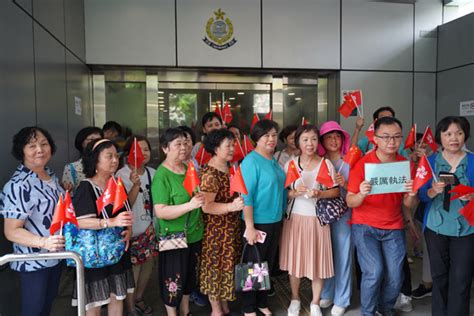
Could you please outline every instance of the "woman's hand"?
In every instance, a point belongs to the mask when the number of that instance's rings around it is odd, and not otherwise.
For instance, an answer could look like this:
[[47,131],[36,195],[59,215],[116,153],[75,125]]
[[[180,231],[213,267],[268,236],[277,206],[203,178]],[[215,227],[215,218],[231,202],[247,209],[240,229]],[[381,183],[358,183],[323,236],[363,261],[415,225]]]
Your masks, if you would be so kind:
[[120,234],[123,236],[122,241],[126,243],[125,247],[125,251],[129,251],[128,250],[130,244],[130,240],[132,235],[132,230],[130,229],[126,229]]
[[139,188],[141,184],[140,177],[136,169],[132,169],[131,173],[129,178],[133,185],[134,186],[138,186]]
[[295,191],[295,197],[303,195],[307,193],[308,193],[308,188],[304,185],[299,185],[299,186],[295,188],[294,193]]
[[465,201],[471,201],[472,199],[473,197],[474,199],[474,193],[471,193],[467,194],[459,198],[460,200]]
[[67,191],[71,192],[74,186],[72,183],[67,182],[63,182],[62,184],[62,188],[63,187],[65,191]]
[[198,194],[194,195],[188,203],[189,203],[191,210],[193,210],[199,208],[203,206],[205,202],[205,195],[202,193],[196,193]]
[[65,240],[64,236],[55,235],[51,235],[47,237],[40,237],[40,248],[46,249],[51,252],[55,252],[58,251],[63,250],[65,245]]
[[133,222],[133,217],[131,212],[126,211],[121,213],[117,216],[109,220],[110,222],[110,226],[123,227],[127,227],[132,226]]
[[335,183],[341,187],[344,187],[345,183],[345,180],[343,175],[339,173],[336,173],[335,178]]
[[259,235],[258,231],[252,226],[253,227],[246,227],[244,234],[245,237],[249,245],[253,245],[257,242]]
[[370,193],[372,185],[367,181],[362,181],[359,187],[359,191],[362,196],[365,197]]
[[244,207],[244,199],[240,196],[238,197],[236,197],[230,204],[230,211],[233,212],[242,210]]
[[358,116],[356,120],[356,128],[357,130],[361,130],[364,124],[364,118],[359,116]]
[[407,192],[407,194],[411,197],[416,196],[417,194],[417,192],[413,192],[413,180],[409,179],[411,180],[407,180],[404,184],[403,187]]
[[321,191],[317,189],[313,189],[309,190],[307,194],[308,198],[317,198],[321,195]]
[[432,184],[432,188],[431,188],[435,195],[441,194],[444,190],[445,186],[446,188],[446,183],[438,181],[439,182],[433,181]]

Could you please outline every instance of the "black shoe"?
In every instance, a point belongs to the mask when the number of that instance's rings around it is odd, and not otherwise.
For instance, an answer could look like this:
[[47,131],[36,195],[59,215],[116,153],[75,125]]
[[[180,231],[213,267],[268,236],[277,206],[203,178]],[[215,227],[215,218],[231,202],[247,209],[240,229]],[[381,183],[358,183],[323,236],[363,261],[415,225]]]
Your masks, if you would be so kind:
[[428,289],[423,285],[425,284],[420,284],[418,288],[412,291],[412,298],[415,299],[421,299],[425,297],[432,296],[432,288]]

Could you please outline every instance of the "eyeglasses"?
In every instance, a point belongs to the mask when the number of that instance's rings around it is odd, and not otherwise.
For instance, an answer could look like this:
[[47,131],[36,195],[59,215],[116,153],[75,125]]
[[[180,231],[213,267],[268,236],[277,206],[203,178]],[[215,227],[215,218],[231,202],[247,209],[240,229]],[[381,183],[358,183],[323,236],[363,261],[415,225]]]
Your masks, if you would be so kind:
[[392,139],[395,142],[400,142],[402,140],[403,136],[401,135],[389,136],[385,135],[383,136],[375,135],[375,137],[382,139],[385,143],[389,143]]

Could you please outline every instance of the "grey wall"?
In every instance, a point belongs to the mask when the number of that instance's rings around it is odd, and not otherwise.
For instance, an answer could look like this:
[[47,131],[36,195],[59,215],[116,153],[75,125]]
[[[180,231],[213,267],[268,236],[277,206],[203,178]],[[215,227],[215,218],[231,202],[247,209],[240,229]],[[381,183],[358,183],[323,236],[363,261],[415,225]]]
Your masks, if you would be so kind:
[[[11,156],[10,152],[12,137],[20,128],[37,124],[49,130],[59,148],[50,165],[55,172],[61,174],[65,163],[77,158],[73,143],[75,134],[79,129],[92,123],[90,72],[85,62],[84,0],[2,0],[0,4],[0,41],[2,45],[0,52],[0,141],[3,146],[0,155],[2,166],[0,170],[0,188],[9,179],[18,163]],[[0,269],[0,315],[19,315],[19,297],[17,277],[9,269]],[[3,234],[3,221],[0,219],[0,256],[12,251]],[[82,116],[76,115],[74,105],[75,96],[82,100]]]

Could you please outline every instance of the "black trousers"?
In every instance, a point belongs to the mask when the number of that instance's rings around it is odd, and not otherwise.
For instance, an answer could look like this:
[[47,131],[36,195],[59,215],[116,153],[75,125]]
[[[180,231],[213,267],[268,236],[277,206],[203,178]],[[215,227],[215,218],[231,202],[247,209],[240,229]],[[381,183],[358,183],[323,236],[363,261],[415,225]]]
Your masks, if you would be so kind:
[[407,296],[411,296],[412,291],[411,280],[411,273],[407,255],[406,253],[404,260],[403,265],[404,278],[401,289],[401,293]]
[[[271,275],[274,266],[278,258],[276,258],[279,243],[282,224],[280,221],[276,223],[266,224],[255,224],[254,226],[256,230],[264,231],[267,235],[264,243],[256,243],[262,261],[267,261],[269,270]],[[240,294],[242,301],[242,311],[245,313],[257,312],[257,308],[264,308],[268,307],[267,301],[268,295],[268,291],[259,291],[255,292],[246,292]],[[243,257],[243,262],[256,262],[257,260],[255,252],[251,247],[247,246],[247,249]]]
[[438,234],[431,230],[426,228],[424,233],[430,259],[432,279],[433,279],[432,298],[432,316],[466,316],[470,315],[469,311],[471,284],[472,284],[474,261],[474,234],[462,237],[454,237]]

